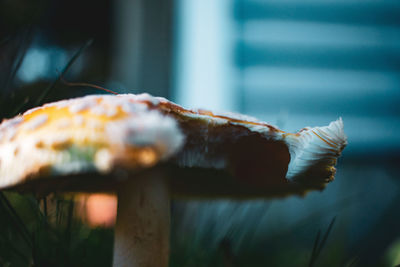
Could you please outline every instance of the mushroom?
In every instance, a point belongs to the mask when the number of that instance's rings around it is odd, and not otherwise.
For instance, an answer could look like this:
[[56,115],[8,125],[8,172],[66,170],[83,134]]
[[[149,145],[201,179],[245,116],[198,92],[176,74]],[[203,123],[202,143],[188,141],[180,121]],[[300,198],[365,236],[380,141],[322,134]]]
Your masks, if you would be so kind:
[[167,266],[169,257],[170,197],[192,197],[205,198],[214,197],[237,198],[272,197],[296,194],[301,195],[312,189],[323,189],[334,177],[336,160],[346,144],[342,120],[338,120],[324,127],[305,128],[295,134],[287,133],[273,126],[250,117],[229,113],[224,114],[201,110],[187,110],[165,99],[144,94],[137,95],[128,94],[124,95],[93,95],[51,103],[28,111],[21,115],[2,122],[0,126],[0,187],[27,192],[44,193],[57,191],[80,192],[117,192],[118,200],[117,222],[115,227],[114,266]]

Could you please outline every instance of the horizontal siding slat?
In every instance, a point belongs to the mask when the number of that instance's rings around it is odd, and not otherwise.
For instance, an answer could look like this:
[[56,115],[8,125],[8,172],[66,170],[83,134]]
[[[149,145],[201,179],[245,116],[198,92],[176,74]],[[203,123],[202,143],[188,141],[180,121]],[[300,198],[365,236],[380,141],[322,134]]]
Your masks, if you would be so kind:
[[332,69],[348,69],[371,70],[376,70],[391,71],[400,69],[400,49],[390,49],[379,47],[345,48],[341,47],[326,47],[302,45],[268,45],[268,46],[248,44],[244,42],[236,42],[235,63],[237,67],[245,68],[253,66],[265,65],[270,66],[279,66]]
[[278,20],[256,20],[252,21],[247,21],[243,23],[242,31],[237,39],[250,44],[273,45],[285,45],[289,44],[294,45],[329,47],[343,47],[350,48],[373,47],[400,48],[400,27],[382,27],[340,24],[321,23]]
[[262,110],[265,113],[273,113],[277,114],[281,111],[287,111],[290,113],[302,113],[332,115],[336,117],[343,116],[380,116],[384,117],[389,116],[400,116],[399,95],[389,97],[382,95],[349,95],[345,94],[339,95],[327,94],[313,95],[307,94],[307,88],[303,88],[299,87],[289,95],[280,93],[278,89],[272,88],[268,88],[264,91],[251,92],[252,88],[246,88],[249,93],[245,94],[242,99],[244,108],[246,114],[258,113]]
[[263,67],[257,67],[247,68],[242,71],[242,86],[254,88],[278,88],[289,93],[298,87],[308,88],[308,93],[318,93],[321,87],[326,89],[323,93],[328,91],[337,92],[342,91],[348,93],[362,94],[369,93],[378,93],[393,94],[399,92],[400,80],[400,75],[396,72],[353,71],[343,70],[330,70],[299,68],[278,68],[265,66]]
[[254,67],[243,70],[241,86],[243,90],[242,101],[246,112],[260,110],[267,112],[276,112],[280,109],[294,110],[298,112],[319,112],[328,114],[333,113],[341,114],[400,115],[400,76],[395,72],[346,71],[296,68],[280,68],[266,67],[258,68]]
[[315,21],[337,23],[345,23],[393,25],[400,25],[400,20],[399,16],[400,12],[400,2],[392,1],[324,1],[320,0],[318,1],[247,1],[240,5],[236,5],[235,15],[235,19],[239,21],[255,19],[277,19],[300,20]]

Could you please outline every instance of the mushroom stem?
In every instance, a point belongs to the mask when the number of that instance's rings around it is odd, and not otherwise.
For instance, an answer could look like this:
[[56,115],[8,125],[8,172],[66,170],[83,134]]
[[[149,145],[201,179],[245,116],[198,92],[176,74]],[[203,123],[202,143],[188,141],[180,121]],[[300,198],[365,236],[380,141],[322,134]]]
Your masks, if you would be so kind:
[[164,267],[168,267],[169,255],[170,212],[170,195],[167,181],[165,176],[159,172],[140,177],[132,177],[126,182],[122,184],[118,191],[118,204],[117,219],[115,231],[114,250],[113,267],[119,266]]

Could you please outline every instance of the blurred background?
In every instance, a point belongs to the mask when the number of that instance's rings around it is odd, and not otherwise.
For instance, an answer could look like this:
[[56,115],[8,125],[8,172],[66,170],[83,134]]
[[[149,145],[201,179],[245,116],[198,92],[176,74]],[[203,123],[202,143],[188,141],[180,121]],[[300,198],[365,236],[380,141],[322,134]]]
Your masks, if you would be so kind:
[[[166,97],[185,107],[239,112],[251,115],[292,132],[307,126],[322,126],[342,116],[349,143],[338,163],[336,179],[322,192],[312,192],[305,196],[280,199],[237,201],[226,200],[194,201],[177,200],[173,202],[171,266],[395,266],[400,264],[400,196],[399,192],[400,104],[400,2],[396,0],[217,0],[99,0],[95,1],[1,0],[0,8],[0,117],[6,118],[42,103],[71,97],[104,92],[88,87],[69,86],[59,78],[61,73],[67,82],[86,82],[106,87],[120,93],[147,93]],[[89,200],[87,196],[78,198],[71,196],[50,196],[44,199],[4,192],[0,204],[0,266],[111,266],[113,232],[111,218],[101,227],[91,227],[74,217],[86,212],[79,205]],[[317,256],[312,252],[317,239],[322,247]],[[51,228],[46,221],[54,220]]]

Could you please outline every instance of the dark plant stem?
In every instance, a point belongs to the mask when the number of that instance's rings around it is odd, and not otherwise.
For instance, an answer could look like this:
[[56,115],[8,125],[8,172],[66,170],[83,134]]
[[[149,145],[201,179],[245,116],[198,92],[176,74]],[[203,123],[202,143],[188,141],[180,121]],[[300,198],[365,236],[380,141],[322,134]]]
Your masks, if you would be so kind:
[[66,253],[67,251],[66,259],[67,267],[69,263],[69,257],[71,246],[71,239],[72,225],[73,215],[74,203],[73,199],[71,199],[69,205],[68,211],[67,224],[65,233],[66,239]]
[[321,230],[319,230],[316,237],[313,248],[310,261],[309,265],[310,267],[314,265],[315,261],[317,256],[316,255],[317,253],[320,240]]
[[13,117],[20,113],[25,105],[29,102],[29,97],[26,97],[23,101],[16,105],[16,106],[10,114],[11,114],[10,117]]
[[67,64],[63,69],[56,79],[43,91],[42,92],[40,96],[36,99],[35,106],[39,106],[50,91],[53,90],[56,85],[69,69],[76,60],[82,53],[85,49],[89,47],[93,42],[93,39],[90,39],[74,54]]
[[314,266],[317,259],[325,245],[329,235],[332,229],[336,219],[336,217],[334,217],[331,221],[326,232],[325,233],[320,243],[321,230],[318,231],[317,235],[313,248],[312,253],[309,264],[309,267],[313,267]]
[[44,217],[43,215],[44,221],[43,219],[44,223],[44,224],[46,227],[48,219],[47,203],[47,197],[43,197],[42,202],[43,200],[43,213]]
[[19,42],[17,51],[13,59],[13,62],[16,62],[11,69],[4,86],[4,91],[7,92],[9,88],[10,85],[14,79],[16,74],[20,67],[22,63],[27,50],[28,50],[30,43],[31,36],[32,30],[32,26],[29,26],[20,42]]
[[56,210],[56,223],[57,227],[59,227],[62,221],[63,215],[63,209],[64,205],[63,204],[64,200],[62,199],[57,199]]
[[45,197],[43,197],[43,204],[44,216],[46,220],[48,215],[47,210],[47,198]]

